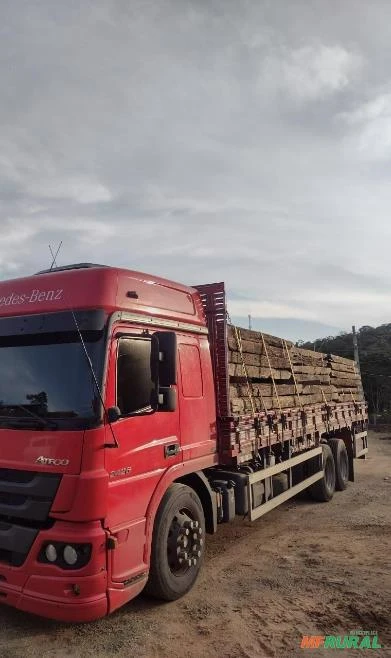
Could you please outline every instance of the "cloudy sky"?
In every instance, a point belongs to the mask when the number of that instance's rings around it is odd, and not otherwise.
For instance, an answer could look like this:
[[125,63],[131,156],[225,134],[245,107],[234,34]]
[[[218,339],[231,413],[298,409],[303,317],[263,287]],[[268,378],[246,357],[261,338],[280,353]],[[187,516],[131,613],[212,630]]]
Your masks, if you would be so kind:
[[378,0],[66,0],[3,0],[0,5],[0,279],[26,275],[50,264],[48,246],[64,241],[58,263],[92,261],[138,269],[192,284],[226,280],[231,316],[245,320],[251,312],[254,326],[294,339],[315,338],[359,325],[391,322],[391,73],[391,2]]

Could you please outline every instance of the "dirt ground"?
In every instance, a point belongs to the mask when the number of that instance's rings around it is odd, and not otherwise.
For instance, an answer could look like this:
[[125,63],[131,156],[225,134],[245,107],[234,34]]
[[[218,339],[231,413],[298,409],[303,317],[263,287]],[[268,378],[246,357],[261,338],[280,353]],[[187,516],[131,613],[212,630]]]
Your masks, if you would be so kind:
[[[112,656],[123,657],[195,658],[213,656],[224,658],[292,657],[306,655],[329,656],[334,653],[328,649],[300,650],[302,634],[329,635],[346,634],[357,629],[378,631],[382,649],[370,651],[370,655],[391,656],[391,582],[390,569],[391,545],[391,435],[371,434],[369,459],[356,461],[356,482],[344,492],[336,494],[330,504],[313,503],[303,498],[293,500],[252,524],[239,520],[231,525],[220,526],[217,536],[207,538],[207,556],[202,573],[194,589],[182,600],[168,604],[156,604],[141,596],[110,617],[88,625],[70,626],[40,619],[0,606],[0,658]],[[343,656],[361,655],[362,651],[344,650]]]

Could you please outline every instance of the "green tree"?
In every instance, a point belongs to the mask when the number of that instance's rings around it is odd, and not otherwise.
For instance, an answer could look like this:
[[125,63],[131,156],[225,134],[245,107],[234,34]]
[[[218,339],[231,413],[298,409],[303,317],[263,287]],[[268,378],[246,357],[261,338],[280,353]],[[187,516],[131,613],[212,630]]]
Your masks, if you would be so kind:
[[[391,324],[385,324],[378,327],[365,326],[361,327],[358,333],[358,340],[360,364],[364,391],[368,404],[369,412],[375,420],[380,416],[387,420],[391,417]],[[326,353],[331,353],[353,359],[353,338],[352,333],[342,333],[337,336],[317,339],[316,341],[304,343],[303,347]]]

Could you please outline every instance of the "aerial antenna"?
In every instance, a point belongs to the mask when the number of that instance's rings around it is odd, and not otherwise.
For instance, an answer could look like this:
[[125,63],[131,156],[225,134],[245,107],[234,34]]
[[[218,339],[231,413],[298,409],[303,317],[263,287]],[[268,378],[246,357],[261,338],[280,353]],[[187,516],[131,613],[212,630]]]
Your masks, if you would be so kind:
[[105,447],[110,448],[114,447],[119,449],[120,445],[113,430],[112,424],[108,418],[108,414],[103,397],[102,391],[96,376],[86,345],[74,311],[71,307],[70,311],[72,315],[75,326],[78,333],[85,356],[89,366],[90,371],[92,375],[94,383],[100,399],[101,404],[109,425],[114,444],[105,444]]
[[56,260],[60,250],[62,246],[62,242],[61,240],[56,251],[54,255],[54,250],[53,250],[51,245],[49,243],[49,248],[52,258],[52,262],[50,268],[51,271],[56,264],[57,266]]
[[[69,308],[72,315],[75,326],[80,339],[83,350],[85,356],[91,373],[93,378],[94,384],[98,393],[106,419],[108,415],[101,389],[94,370],[88,351],[73,308]],[[52,258],[52,262],[50,268],[51,271],[56,264],[57,266],[56,260],[62,246],[62,242],[61,240],[55,253],[50,244],[48,245]],[[105,447],[114,447],[119,448],[120,446],[115,434],[110,419],[108,422],[114,443],[112,444],[105,444]]]

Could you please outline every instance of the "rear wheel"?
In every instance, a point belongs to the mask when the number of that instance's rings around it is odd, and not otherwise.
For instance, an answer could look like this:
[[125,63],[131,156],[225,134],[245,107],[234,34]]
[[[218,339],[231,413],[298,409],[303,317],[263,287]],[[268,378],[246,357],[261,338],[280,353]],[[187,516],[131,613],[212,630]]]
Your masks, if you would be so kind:
[[349,465],[348,456],[345,444],[343,440],[338,438],[331,438],[328,442],[332,451],[335,465],[336,479],[335,489],[340,491],[344,490],[347,485],[349,477]]
[[335,490],[336,476],[335,466],[332,452],[329,445],[324,444],[322,445],[323,455],[323,460],[324,474],[322,478],[314,483],[309,489],[309,491],[313,499],[320,502],[328,502],[333,496]]
[[164,600],[171,601],[179,598],[190,590],[196,580],[202,564],[205,546],[204,542],[205,522],[202,505],[198,496],[190,487],[175,482],[167,490],[161,502],[156,516],[153,534],[149,578],[145,590],[150,595]]

